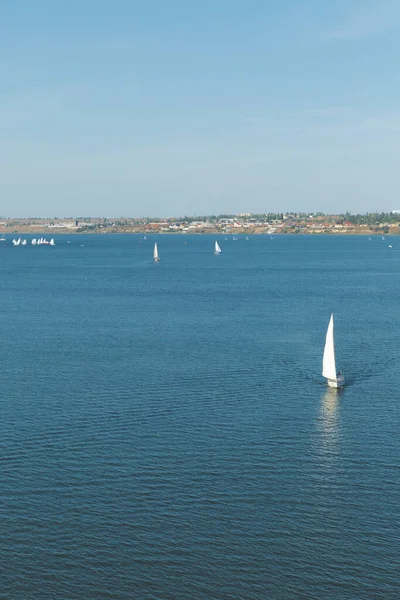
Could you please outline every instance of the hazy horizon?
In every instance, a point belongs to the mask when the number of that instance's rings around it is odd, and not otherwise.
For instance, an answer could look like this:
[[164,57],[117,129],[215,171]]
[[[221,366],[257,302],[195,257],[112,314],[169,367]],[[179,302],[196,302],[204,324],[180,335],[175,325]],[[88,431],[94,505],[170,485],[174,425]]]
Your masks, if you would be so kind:
[[197,214],[153,215],[141,215],[137,216],[127,215],[109,215],[97,214],[59,216],[49,215],[11,216],[13,217],[0,216],[0,220],[64,220],[76,220],[83,221],[86,219],[104,219],[109,220],[130,219],[150,219],[152,218],[160,220],[164,219],[169,220],[177,219],[178,220],[187,219],[223,217],[225,216],[242,218],[246,216],[252,216],[273,214],[294,215],[307,215],[332,217],[337,216],[341,216],[345,217],[348,214],[354,216],[359,216],[375,214],[396,214],[400,212],[394,209],[393,211],[372,211],[364,213],[355,213],[350,211],[349,213],[326,213],[322,211],[315,211],[315,213],[304,211],[287,211],[283,210],[275,211],[268,211],[265,213],[246,213],[248,214],[230,212],[222,213]]
[[275,2],[223,0],[192,5],[182,0],[153,0],[144,5],[126,0],[111,3],[91,0],[56,5],[48,0],[24,1],[0,7],[0,36],[2,87],[0,94],[0,190],[3,216],[19,218],[34,211],[38,218],[56,214],[145,215],[198,215],[249,212],[286,212],[365,213],[395,210],[400,189],[397,160],[400,144],[399,86],[397,82],[400,20],[400,4],[392,0],[339,0],[333,5],[312,0]]

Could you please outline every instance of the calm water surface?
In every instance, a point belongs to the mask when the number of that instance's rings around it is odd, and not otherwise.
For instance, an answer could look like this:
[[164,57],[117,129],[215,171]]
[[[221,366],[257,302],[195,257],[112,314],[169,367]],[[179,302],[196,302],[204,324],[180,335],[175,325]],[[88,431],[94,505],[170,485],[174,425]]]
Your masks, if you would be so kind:
[[[58,236],[56,248],[0,246],[1,323],[0,516],[0,598],[16,600],[195,599],[290,599],[387,600],[400,598],[400,464],[399,455],[400,398],[399,387],[400,351],[400,238],[274,236],[239,237],[237,241],[219,236],[101,236]],[[350,383],[340,394],[326,389],[320,376],[324,338],[331,311],[335,312],[338,361]],[[152,263],[152,245],[158,240],[161,263]],[[220,257],[212,254],[215,238],[223,248]]]

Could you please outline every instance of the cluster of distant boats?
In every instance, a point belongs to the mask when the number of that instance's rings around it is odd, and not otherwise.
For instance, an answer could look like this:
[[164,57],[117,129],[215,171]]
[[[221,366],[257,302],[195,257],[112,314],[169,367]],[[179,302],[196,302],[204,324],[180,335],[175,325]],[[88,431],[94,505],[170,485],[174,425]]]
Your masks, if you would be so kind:
[[[35,246],[38,245],[47,245],[54,246],[56,245],[54,239],[52,238],[49,240],[45,240],[47,239],[42,237],[37,239],[33,238],[31,241],[31,245]],[[25,239],[20,238],[16,239],[13,239],[12,242],[13,246],[24,246],[28,245],[28,241]],[[6,240],[1,240],[4,241]]]

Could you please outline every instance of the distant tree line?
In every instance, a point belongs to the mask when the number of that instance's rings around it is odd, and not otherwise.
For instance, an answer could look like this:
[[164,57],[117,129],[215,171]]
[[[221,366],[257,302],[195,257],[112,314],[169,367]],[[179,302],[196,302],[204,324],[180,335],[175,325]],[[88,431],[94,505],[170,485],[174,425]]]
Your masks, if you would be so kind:
[[357,214],[353,215],[347,212],[342,216],[344,220],[356,225],[365,224],[371,226],[379,225],[385,223],[398,223],[400,220],[400,216],[399,214],[380,212],[382,213],[374,212],[375,213]]

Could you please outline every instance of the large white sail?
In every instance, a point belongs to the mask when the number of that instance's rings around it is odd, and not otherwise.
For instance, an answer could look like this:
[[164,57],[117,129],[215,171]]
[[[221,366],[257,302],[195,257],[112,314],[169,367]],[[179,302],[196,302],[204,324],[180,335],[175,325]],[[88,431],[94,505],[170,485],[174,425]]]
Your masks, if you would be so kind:
[[322,374],[326,379],[336,380],[337,376],[336,369],[335,350],[334,341],[334,326],[333,315],[332,313],[329,323],[326,336],[326,339],[323,357],[323,367]]
[[157,243],[155,243],[154,246],[154,250],[153,255],[155,261],[156,259],[156,262],[159,258],[158,253]]
[[221,247],[220,249],[219,245],[217,241],[215,243],[215,253],[221,253]]

